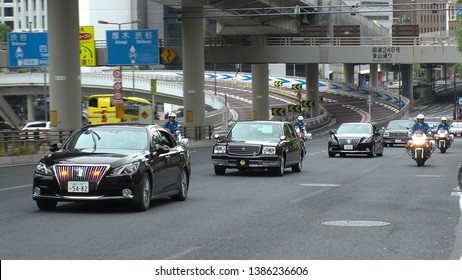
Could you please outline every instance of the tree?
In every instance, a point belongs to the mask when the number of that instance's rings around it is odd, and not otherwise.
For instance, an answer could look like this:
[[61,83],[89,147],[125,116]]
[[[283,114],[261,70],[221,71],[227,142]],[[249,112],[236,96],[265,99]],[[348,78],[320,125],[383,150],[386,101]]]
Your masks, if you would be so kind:
[[7,34],[12,31],[12,28],[10,26],[0,23],[0,43],[7,42]]

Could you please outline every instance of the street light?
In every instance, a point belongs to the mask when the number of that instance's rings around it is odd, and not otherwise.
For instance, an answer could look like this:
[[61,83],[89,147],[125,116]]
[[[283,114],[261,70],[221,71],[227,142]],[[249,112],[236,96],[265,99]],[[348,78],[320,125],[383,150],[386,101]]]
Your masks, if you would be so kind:
[[[110,22],[102,20],[98,20],[98,23],[101,24],[118,25],[118,30],[121,30],[122,25],[132,24],[139,23],[142,21],[138,19],[136,20],[135,20],[127,22]],[[133,63],[132,68],[132,85],[133,83],[132,90],[132,95],[135,95],[135,75],[134,70],[135,66]],[[122,66],[119,66],[119,69],[122,74]]]

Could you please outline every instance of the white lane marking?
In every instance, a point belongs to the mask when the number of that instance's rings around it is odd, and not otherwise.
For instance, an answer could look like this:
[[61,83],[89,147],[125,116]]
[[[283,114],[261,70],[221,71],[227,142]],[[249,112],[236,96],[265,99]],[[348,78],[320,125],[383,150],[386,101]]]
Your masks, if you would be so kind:
[[305,186],[322,187],[339,187],[342,185],[336,184],[330,184],[314,183],[306,183],[302,184],[298,184],[301,186]]
[[17,186],[6,188],[4,188],[0,189],[0,191],[4,191],[16,189],[28,187],[30,187],[33,185],[31,184],[27,185]]
[[294,199],[288,202],[291,203],[298,203],[310,197],[320,194],[329,190],[328,188],[323,188],[325,189],[319,189],[313,192],[301,197]]
[[440,178],[445,177],[447,176],[439,175],[416,175],[414,176],[419,177],[434,178]]
[[197,250],[198,249],[202,247],[200,246],[195,246],[190,248],[189,248],[179,253],[172,256],[166,258],[167,260],[174,259],[178,259],[182,258],[188,254],[192,252]]

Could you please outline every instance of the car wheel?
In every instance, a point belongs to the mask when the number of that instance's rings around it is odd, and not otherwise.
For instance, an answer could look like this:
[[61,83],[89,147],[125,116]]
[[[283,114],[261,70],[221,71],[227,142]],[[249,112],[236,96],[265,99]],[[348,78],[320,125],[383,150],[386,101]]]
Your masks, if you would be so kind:
[[370,148],[370,152],[366,155],[369,157],[374,157],[375,153],[375,144],[372,144]]
[[285,159],[283,155],[281,158],[280,165],[279,167],[275,169],[275,175],[278,176],[282,176],[284,175],[285,165]]
[[138,211],[144,211],[148,210],[150,205],[151,199],[151,185],[150,181],[149,176],[145,173],[138,187],[140,187],[139,188],[138,192],[135,197],[135,210]]
[[295,172],[301,172],[303,165],[303,158],[301,154],[299,157],[299,159],[297,164],[298,165],[292,166],[292,171]]
[[226,171],[226,168],[224,167],[218,166],[214,166],[214,171],[216,175],[224,175]]
[[335,157],[336,153],[330,152],[328,152],[328,156],[332,158],[333,157]]
[[53,210],[55,209],[57,205],[57,201],[47,200],[36,200],[37,207],[41,210]]
[[186,171],[184,170],[183,169],[181,176],[181,183],[180,181],[179,191],[177,195],[171,197],[173,200],[178,201],[182,201],[186,200],[188,192],[189,187],[189,183]]

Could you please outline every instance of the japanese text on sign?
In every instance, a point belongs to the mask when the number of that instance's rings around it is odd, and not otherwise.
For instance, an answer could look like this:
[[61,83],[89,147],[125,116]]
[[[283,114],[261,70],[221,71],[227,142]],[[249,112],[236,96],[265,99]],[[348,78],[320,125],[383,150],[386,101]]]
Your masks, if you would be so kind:
[[385,47],[372,47],[372,57],[373,61],[381,61],[379,62],[386,61],[391,61],[393,54],[398,53],[400,53],[400,47],[391,47],[387,46]]

